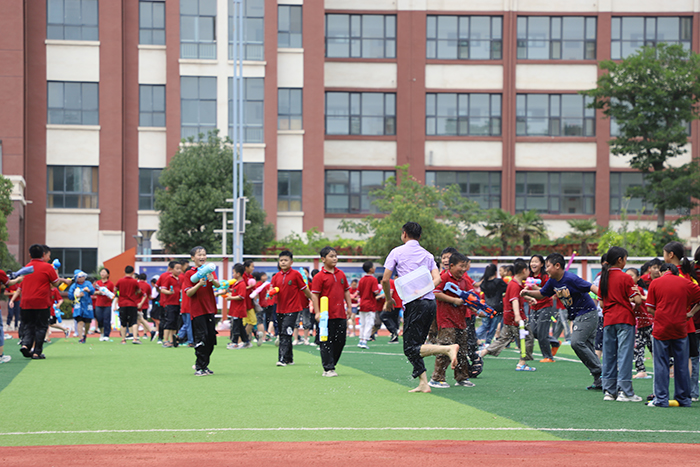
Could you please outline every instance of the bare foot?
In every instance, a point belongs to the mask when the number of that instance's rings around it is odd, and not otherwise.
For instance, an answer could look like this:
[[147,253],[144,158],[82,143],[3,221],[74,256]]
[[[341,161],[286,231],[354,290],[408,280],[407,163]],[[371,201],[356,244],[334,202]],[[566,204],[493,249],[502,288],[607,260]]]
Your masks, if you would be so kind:
[[457,357],[459,349],[459,345],[458,344],[454,344],[450,346],[450,348],[449,355],[451,359],[451,369],[455,369],[458,363]]
[[638,372],[637,374],[633,376],[633,379],[646,378],[648,376],[646,372]]
[[430,393],[431,391],[431,387],[426,384],[418,384],[420,385],[416,388],[408,391],[410,393],[422,392],[423,393]]

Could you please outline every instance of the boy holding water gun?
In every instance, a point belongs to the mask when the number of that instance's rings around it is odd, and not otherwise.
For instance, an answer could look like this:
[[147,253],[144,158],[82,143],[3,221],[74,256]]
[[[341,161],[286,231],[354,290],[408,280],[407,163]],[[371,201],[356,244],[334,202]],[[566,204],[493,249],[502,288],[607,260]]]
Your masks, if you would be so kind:
[[[109,341],[109,337],[111,333],[112,304],[114,297],[115,284],[109,279],[110,273],[109,269],[104,268],[99,271],[100,276],[100,280],[95,282],[95,315],[101,334],[100,341]],[[109,295],[111,293],[111,299]]]
[[[247,316],[247,313],[245,300],[247,293],[246,289],[247,285],[244,278],[245,268],[243,264],[238,263],[233,266],[233,276],[234,284],[229,288],[230,293],[226,295],[226,300],[230,301],[230,307],[229,311],[231,319],[231,343],[227,345],[227,349],[247,348],[251,347],[249,336],[245,328],[244,321]],[[241,343],[237,344],[240,336]]]

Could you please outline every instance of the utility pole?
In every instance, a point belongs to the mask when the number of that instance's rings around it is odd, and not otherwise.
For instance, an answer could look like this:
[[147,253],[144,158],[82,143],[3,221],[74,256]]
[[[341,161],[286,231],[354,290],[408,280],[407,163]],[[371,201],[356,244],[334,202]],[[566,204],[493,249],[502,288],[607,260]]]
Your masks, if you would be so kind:
[[[226,200],[233,203],[233,239],[232,252],[234,264],[242,262],[243,248],[243,234],[245,230],[245,202],[243,196],[243,129],[244,125],[243,108],[243,74],[242,65],[244,57],[243,50],[243,0],[233,0],[233,54],[233,96],[233,105],[232,120],[233,132],[232,136],[233,144],[233,175],[232,200]],[[227,230],[224,225],[223,231]],[[241,224],[241,217],[244,222]]]

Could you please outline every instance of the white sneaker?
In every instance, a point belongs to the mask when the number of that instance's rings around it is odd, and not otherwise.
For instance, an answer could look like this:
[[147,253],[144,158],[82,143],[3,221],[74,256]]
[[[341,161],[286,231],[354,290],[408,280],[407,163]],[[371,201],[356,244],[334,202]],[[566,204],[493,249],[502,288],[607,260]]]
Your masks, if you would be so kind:
[[236,349],[238,348],[238,344],[234,343],[230,343],[228,344],[227,344],[226,348],[230,350],[232,349]]
[[335,377],[339,375],[333,370],[329,370],[331,371],[324,371],[322,375],[322,376],[327,377]]
[[603,400],[606,401],[615,401],[615,396],[612,394],[606,391]]
[[298,340],[294,340],[292,343],[293,346],[301,345],[302,342],[297,339]]
[[0,364],[9,362],[11,360],[11,356],[9,355],[3,355],[1,356],[0,357]]
[[618,396],[616,400],[622,402],[639,402],[643,400],[641,397],[635,394],[631,396],[626,396],[623,392],[619,392]]
[[257,346],[261,346],[262,344],[264,335],[262,331],[258,331],[257,336],[257,342],[256,340]]
[[429,386],[433,388],[450,388],[450,385],[444,381],[436,381],[432,379],[428,382]]
[[283,362],[279,361],[276,364],[276,366],[281,367],[287,366],[287,364]]

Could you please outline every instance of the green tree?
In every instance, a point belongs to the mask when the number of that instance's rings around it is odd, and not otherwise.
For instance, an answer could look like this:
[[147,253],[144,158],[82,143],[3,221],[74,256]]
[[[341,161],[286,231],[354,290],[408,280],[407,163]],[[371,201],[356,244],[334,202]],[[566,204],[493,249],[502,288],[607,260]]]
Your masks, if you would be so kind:
[[523,255],[527,256],[531,256],[531,244],[532,238],[541,238],[546,236],[546,228],[544,222],[539,214],[534,210],[530,210],[516,215],[518,232],[523,241]]
[[13,185],[12,181],[0,175],[0,265],[6,270],[15,270],[21,266],[9,251],[6,243],[9,237],[7,226],[7,219],[13,211],[13,206],[11,196]]
[[619,156],[631,156],[630,166],[645,174],[646,187],[628,189],[627,195],[641,198],[656,207],[658,216],[658,228],[663,227],[666,211],[674,209],[690,209],[697,205],[697,200],[700,196],[700,169],[696,161],[673,168],[669,167],[669,162],[686,152],[688,139],[687,124],[698,117],[698,101],[700,97],[700,57],[691,51],[686,51],[679,45],[659,44],[656,48],[644,47],[637,53],[620,62],[601,61],[600,68],[608,71],[599,77],[596,89],[580,92],[593,99],[590,107],[602,110],[607,117],[614,118],[619,126],[619,136],[609,142],[612,154]]
[[505,255],[512,251],[508,248],[511,244],[519,239],[519,222],[517,216],[501,209],[493,209],[488,212],[487,220],[482,224],[487,233],[488,237],[499,239],[501,246],[501,252]]
[[[221,253],[221,235],[213,232],[221,227],[221,214],[214,211],[218,208],[231,207],[224,201],[232,196],[233,153],[228,138],[223,139],[218,136],[218,131],[209,132],[207,138],[195,143],[192,137],[178,151],[160,177],[160,183],[163,188],[155,193],[155,209],[160,211],[158,238],[168,252],[177,253],[187,252],[196,245],[201,245],[212,253]],[[265,216],[258,203],[253,199],[250,185],[244,187],[248,196],[247,219],[252,221],[246,228],[247,234],[244,238],[244,253],[249,253],[246,247],[251,249],[250,253],[258,253],[262,246],[274,237],[272,227],[264,224]],[[251,237],[251,243],[246,243],[247,237]]]
[[408,174],[408,166],[398,166],[397,171],[400,183],[393,177],[387,180],[382,188],[369,193],[373,199],[372,204],[383,214],[370,216],[361,221],[341,221],[341,230],[358,234],[368,237],[363,252],[369,255],[376,255],[384,257],[395,247],[401,244],[401,227],[408,221],[418,222],[422,228],[421,246],[437,255],[444,247],[458,244],[468,231],[469,226],[476,223],[480,209],[476,203],[461,196],[456,184],[444,189],[424,185]]
[[589,253],[589,244],[599,239],[604,230],[604,229],[596,223],[595,218],[589,219],[576,219],[568,220],[567,222],[572,230],[572,232],[568,235],[571,239],[579,244],[578,254],[582,256],[587,256]]

